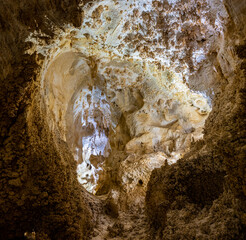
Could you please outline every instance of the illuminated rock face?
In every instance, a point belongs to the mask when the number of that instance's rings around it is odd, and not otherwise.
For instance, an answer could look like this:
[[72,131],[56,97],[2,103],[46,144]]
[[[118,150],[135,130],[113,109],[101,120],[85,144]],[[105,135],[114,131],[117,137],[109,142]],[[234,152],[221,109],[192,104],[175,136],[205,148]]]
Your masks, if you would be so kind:
[[[206,98],[201,94],[192,92],[174,73],[159,70],[153,65],[149,66],[155,70],[154,74],[144,68],[141,62],[128,63],[120,60],[105,63],[106,59],[97,62],[97,71],[90,67],[89,59],[78,53],[67,52],[62,54],[50,63],[44,76],[44,88],[45,100],[51,120],[50,127],[59,131],[70,146],[75,158],[78,162],[78,173],[80,182],[90,191],[95,193],[99,174],[103,169],[104,159],[108,157],[111,149],[110,144],[118,133],[114,132],[118,126],[120,118],[124,116],[125,124],[129,130],[130,139],[125,146],[125,150],[128,155],[135,154],[150,154],[163,151],[169,161],[174,162],[189,150],[191,141],[196,141],[202,138],[202,131],[204,123],[211,109]],[[93,165],[89,159],[92,155],[101,156]]]
[[98,179],[99,179],[98,172],[103,170],[102,166],[104,161],[97,161],[93,164],[90,160],[91,155],[97,156],[108,157],[110,149],[110,144],[108,138],[111,120],[111,113],[110,106],[107,101],[106,95],[97,87],[88,87],[81,89],[75,97],[75,101],[73,105],[73,109],[74,119],[73,123],[68,123],[68,129],[72,125],[74,131],[68,131],[68,141],[74,151],[74,156],[78,163],[78,178],[81,184],[83,184],[88,191],[94,192]]
[[98,179],[98,171],[102,171],[102,161],[91,165],[90,158],[91,155],[107,157],[109,152],[110,146],[108,139],[108,135],[111,119],[111,114],[110,107],[107,101],[107,97],[99,87],[93,85],[91,75],[90,77],[91,70],[84,57],[77,53],[67,52],[58,57],[55,61],[50,64],[44,78],[44,94],[47,94],[45,98],[45,102],[49,107],[49,115],[54,120],[50,122],[50,128],[58,130],[62,134],[62,138],[67,141],[74,155],[75,160],[79,163],[78,168],[79,180],[89,191],[93,192]]
[[[44,66],[42,78],[44,101],[50,117],[50,128],[59,130],[62,138],[67,141],[78,164],[78,178],[88,191],[95,193],[101,187],[99,183],[101,178],[105,178],[105,169],[113,168],[109,160],[105,166],[105,161],[110,155],[111,151],[123,149],[127,156],[138,155],[137,160],[143,153],[148,158],[147,154],[158,154],[162,152],[170,163],[174,163],[188,151],[192,142],[202,139],[204,123],[211,109],[211,99],[203,93],[191,91],[187,84],[189,77],[201,64],[213,47],[215,41],[223,30],[222,20],[227,16],[224,10],[214,19],[208,14],[213,8],[205,2],[190,2],[167,1],[161,2],[147,1],[102,1],[84,6],[84,19],[80,28],[67,27],[65,32],[57,32],[59,37],[53,41],[53,48],[49,50],[46,46],[36,45],[36,51],[49,56]],[[116,130],[122,128],[122,124],[127,128],[127,132]],[[135,166],[139,170],[144,165],[139,160],[139,165]],[[122,140],[121,134],[127,135],[127,140]],[[35,34],[28,38],[33,42]],[[153,168],[152,166],[149,170],[148,176]],[[161,159],[159,166],[164,163]],[[123,185],[127,184],[120,179]],[[119,123],[123,117],[124,122]],[[125,165],[120,166],[124,169]]]

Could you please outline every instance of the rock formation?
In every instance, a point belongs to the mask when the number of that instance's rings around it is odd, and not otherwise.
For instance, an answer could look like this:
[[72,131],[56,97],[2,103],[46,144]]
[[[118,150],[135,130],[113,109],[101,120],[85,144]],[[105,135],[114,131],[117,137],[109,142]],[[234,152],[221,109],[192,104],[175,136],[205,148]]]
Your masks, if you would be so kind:
[[245,239],[246,212],[245,111],[245,19],[246,1],[219,0],[193,1],[180,0],[108,1],[73,0],[63,1],[24,1],[6,0],[0,4],[1,72],[1,112],[0,210],[0,239],[187,239]]

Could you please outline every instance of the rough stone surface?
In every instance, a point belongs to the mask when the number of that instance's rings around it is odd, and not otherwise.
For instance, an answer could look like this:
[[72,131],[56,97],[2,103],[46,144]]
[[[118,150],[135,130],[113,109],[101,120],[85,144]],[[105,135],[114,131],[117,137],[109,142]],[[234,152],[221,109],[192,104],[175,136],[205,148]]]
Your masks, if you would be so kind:
[[[243,18],[241,12],[246,9],[240,8],[236,4],[226,0],[225,5],[232,20],[237,12],[238,18],[229,24],[225,33],[223,43],[216,53],[213,65],[217,70],[217,77],[212,81],[218,81],[219,87],[215,93],[213,109],[205,123],[204,140],[196,143],[188,154],[171,166],[166,165],[159,169],[153,171],[148,186],[146,201],[147,212],[150,220],[155,228],[159,230],[159,235],[166,239],[245,239],[245,183],[245,88],[246,84],[245,77],[245,29],[242,23]],[[207,70],[201,68],[201,72]]]
[[40,108],[39,83],[36,74],[40,69],[36,63],[37,59],[41,60],[37,54],[27,55],[24,51],[30,47],[30,43],[26,43],[25,40],[31,31],[40,30],[48,35],[42,41],[48,41],[53,35],[53,27],[69,23],[79,26],[81,22],[81,12],[78,8],[76,0],[69,1],[0,1],[0,47],[1,51],[0,76],[0,87],[1,91],[0,98],[1,105],[0,118],[0,127],[1,131],[0,142],[0,172],[0,239],[24,239],[24,233],[36,232],[36,239],[79,239],[86,238],[87,233],[90,228],[92,215],[86,200],[86,194],[76,180],[76,165],[71,154],[66,145],[55,132],[49,132],[44,111]]

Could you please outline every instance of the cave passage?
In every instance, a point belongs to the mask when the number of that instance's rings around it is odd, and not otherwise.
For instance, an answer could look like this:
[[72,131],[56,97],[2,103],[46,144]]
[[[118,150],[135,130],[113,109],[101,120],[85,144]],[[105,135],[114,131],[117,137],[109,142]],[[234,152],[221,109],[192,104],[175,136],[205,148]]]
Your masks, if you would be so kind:
[[246,214],[245,108],[246,24],[246,0],[20,0],[0,0],[0,93],[1,105],[0,120],[0,240],[22,239],[37,240],[129,240],[190,239],[209,240],[246,240]]

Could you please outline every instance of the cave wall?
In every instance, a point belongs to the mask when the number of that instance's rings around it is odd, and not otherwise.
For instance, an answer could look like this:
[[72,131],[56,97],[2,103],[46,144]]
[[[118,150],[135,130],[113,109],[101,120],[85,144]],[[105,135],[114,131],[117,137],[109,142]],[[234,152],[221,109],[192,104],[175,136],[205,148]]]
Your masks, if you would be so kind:
[[0,139],[0,220],[0,239],[23,239],[25,232],[36,232],[36,239],[79,239],[86,238],[86,233],[92,225],[90,220],[92,215],[86,202],[86,194],[76,179],[76,166],[71,153],[58,134],[49,130],[45,116],[45,110],[41,108],[39,92],[40,83],[37,74],[40,69],[36,62],[44,60],[37,54],[27,55],[24,51],[31,46],[25,40],[31,31],[41,31],[47,35],[42,39],[47,42],[53,37],[53,27],[62,28],[62,24],[69,23],[79,27],[81,23],[82,12],[78,7],[78,0],[60,1],[37,0],[19,1],[12,0],[8,1],[0,0],[0,47],[1,51],[0,64],[0,100],[1,104],[0,119],[1,134]]
[[175,164],[170,166],[167,164],[161,168],[153,171],[148,186],[146,200],[147,214],[152,225],[164,239],[245,239],[245,214],[246,198],[245,184],[246,178],[245,171],[246,167],[245,158],[245,90],[246,85],[245,76],[245,32],[245,6],[237,1],[223,1],[230,17],[226,32],[221,40],[221,45],[213,54],[212,66],[216,72],[210,75],[206,64],[198,71],[198,75],[207,72],[208,82],[212,82],[215,90],[213,101],[213,108],[205,124],[204,139],[194,144],[190,152]]

